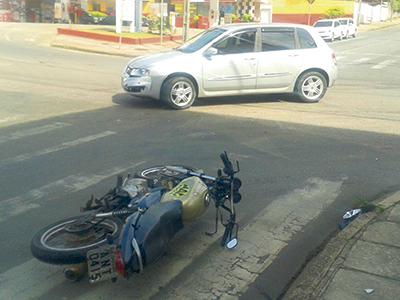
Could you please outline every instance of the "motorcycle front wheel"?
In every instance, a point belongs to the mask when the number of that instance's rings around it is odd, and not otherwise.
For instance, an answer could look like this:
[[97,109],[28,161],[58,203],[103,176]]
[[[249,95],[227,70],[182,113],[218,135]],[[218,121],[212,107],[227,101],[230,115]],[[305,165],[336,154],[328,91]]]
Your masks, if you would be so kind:
[[89,221],[82,221],[82,216],[78,216],[59,221],[48,226],[42,229],[33,236],[31,243],[31,251],[34,257],[44,262],[52,264],[77,264],[86,261],[86,255],[88,251],[108,243],[107,237],[110,236],[114,239],[118,238],[124,222],[117,218],[94,218]]
[[[142,177],[152,181],[154,186],[161,185],[169,190],[173,188],[178,184],[185,178],[189,177],[189,175],[168,169],[168,166],[154,166],[140,171],[139,175]],[[185,166],[177,165],[171,165],[171,167],[175,167],[182,168],[195,172],[196,171],[194,168]]]

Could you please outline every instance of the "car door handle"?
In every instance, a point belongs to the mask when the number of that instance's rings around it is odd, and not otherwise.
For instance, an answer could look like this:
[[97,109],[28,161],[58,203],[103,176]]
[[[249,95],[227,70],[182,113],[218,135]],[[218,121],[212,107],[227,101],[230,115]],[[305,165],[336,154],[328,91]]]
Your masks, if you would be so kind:
[[248,61],[252,61],[257,59],[253,57],[254,58],[244,58],[244,60]]

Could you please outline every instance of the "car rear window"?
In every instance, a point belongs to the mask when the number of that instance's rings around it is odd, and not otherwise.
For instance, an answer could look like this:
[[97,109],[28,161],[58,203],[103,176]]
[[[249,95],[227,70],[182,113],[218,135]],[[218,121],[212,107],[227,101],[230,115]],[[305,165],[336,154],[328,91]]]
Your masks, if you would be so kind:
[[295,49],[296,47],[294,31],[293,29],[278,29],[262,28],[261,32],[262,40],[262,51],[275,51]]
[[313,38],[309,32],[304,29],[300,28],[297,28],[297,33],[299,41],[300,48],[303,49],[316,48],[317,46]]
[[332,25],[332,21],[320,21],[322,22],[318,22],[314,24],[314,27],[331,27]]

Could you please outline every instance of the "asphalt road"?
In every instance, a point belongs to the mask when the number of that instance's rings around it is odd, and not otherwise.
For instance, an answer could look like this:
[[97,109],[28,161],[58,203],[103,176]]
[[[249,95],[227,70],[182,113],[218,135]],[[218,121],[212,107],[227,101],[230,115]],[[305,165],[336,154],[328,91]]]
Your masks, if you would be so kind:
[[[278,298],[307,259],[335,230],[340,216],[357,201],[370,200],[399,189],[400,106],[398,102],[400,70],[400,34],[397,27],[363,34],[353,40],[333,43],[339,62],[340,78],[321,103],[313,105],[297,103],[278,96],[238,97],[202,100],[192,109],[178,112],[169,110],[157,102],[132,98],[120,91],[119,74],[127,59],[66,51],[40,46],[41,36],[15,31],[0,31],[0,189],[0,219],[2,236],[0,251],[0,299],[57,299],[146,298],[209,298],[230,294],[247,298]],[[200,167],[214,175],[220,164],[218,154],[225,149],[242,163],[240,176],[243,181],[243,200],[239,207],[242,241],[238,252],[227,254],[202,233],[214,223],[212,209],[198,222],[188,226],[177,238],[164,258],[141,277],[135,277],[131,281],[91,286],[84,282],[73,284],[64,281],[61,268],[45,266],[32,258],[29,248],[30,239],[36,230],[56,220],[79,213],[79,208],[92,192],[99,196],[113,186],[117,174],[125,174],[146,166],[164,163],[179,163]],[[232,262],[236,260],[242,262],[243,269],[238,270]],[[253,255],[264,258],[252,263],[247,259]],[[236,274],[232,279],[226,273]]]

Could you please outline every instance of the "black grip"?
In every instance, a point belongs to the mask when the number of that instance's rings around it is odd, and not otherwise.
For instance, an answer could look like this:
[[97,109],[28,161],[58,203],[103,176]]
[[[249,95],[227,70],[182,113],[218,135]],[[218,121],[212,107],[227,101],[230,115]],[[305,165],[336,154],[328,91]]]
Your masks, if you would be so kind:
[[224,152],[220,154],[220,157],[223,162],[224,166],[224,173],[226,173],[228,175],[233,175],[234,172],[232,164],[228,158],[226,151],[224,151]]

